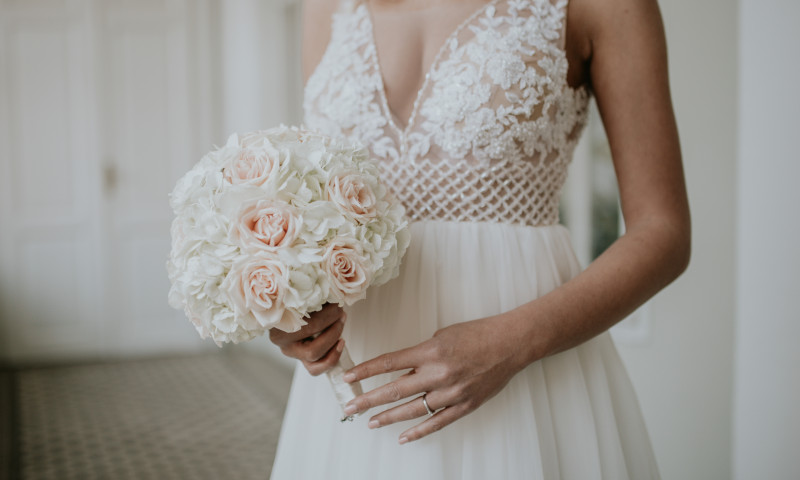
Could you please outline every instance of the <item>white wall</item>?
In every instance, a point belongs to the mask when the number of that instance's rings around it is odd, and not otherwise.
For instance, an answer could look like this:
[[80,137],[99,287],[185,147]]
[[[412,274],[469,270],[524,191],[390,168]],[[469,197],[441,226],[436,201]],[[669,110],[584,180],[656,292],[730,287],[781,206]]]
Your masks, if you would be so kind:
[[800,17],[800,4],[795,0],[741,0],[740,42],[739,141],[739,196],[738,209],[736,366],[733,461],[734,479],[800,479],[800,346],[800,313],[796,300],[800,292],[800,250],[797,245],[800,234],[800,155],[797,144],[800,109],[800,66],[797,61],[800,48],[800,31],[796,28]]
[[618,345],[639,396],[663,478],[686,480],[730,479],[730,431],[734,318],[735,232],[734,226],[737,95],[737,5],[729,0],[660,0],[669,48],[672,93],[680,132],[693,221],[693,254],[690,267],[682,277],[651,301],[649,308],[652,332],[650,344],[640,346]]
[[299,14],[300,0],[225,0],[220,11],[222,110],[222,135],[268,128],[281,124],[297,124],[300,119],[300,104],[302,92],[302,82],[300,72]]

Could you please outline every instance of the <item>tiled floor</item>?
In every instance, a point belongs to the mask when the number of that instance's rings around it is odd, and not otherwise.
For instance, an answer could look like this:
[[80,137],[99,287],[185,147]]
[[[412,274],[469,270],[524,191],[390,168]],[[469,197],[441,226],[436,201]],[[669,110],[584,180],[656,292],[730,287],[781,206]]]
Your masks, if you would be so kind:
[[275,366],[268,359],[250,354],[219,353],[199,356],[24,370],[14,374],[14,430],[11,477],[26,480],[53,479],[268,479],[275,451],[283,410],[291,379],[289,373]]

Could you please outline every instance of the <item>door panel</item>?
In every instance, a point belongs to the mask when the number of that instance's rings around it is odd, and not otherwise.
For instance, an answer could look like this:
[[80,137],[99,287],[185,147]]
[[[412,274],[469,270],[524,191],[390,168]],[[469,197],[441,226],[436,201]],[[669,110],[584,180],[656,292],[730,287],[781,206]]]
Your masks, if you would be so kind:
[[0,0],[0,301],[0,360],[27,361],[128,354],[148,354],[217,347],[201,340],[187,319],[167,305],[168,282],[165,267],[170,242],[169,227],[171,216],[167,195],[179,176],[211,145],[214,92],[210,48],[211,0],[126,1],[122,0]]
[[91,144],[90,80],[91,62],[84,44],[85,20],[63,2],[40,1],[27,4],[18,2],[5,6],[1,21],[0,93],[6,106],[3,123],[5,146],[2,150],[3,177],[0,184],[7,193],[2,210],[2,304],[2,339],[4,355],[16,358],[62,356],[74,351],[94,351],[98,344],[97,303],[90,300],[99,290],[98,265],[101,260],[95,254],[98,242],[97,216],[89,205],[97,198],[97,189],[92,174],[96,161]]
[[167,198],[178,177],[187,170],[192,150],[192,139],[189,127],[193,122],[190,109],[189,60],[192,56],[188,39],[189,8],[187,2],[168,2],[108,2],[104,13],[101,45],[105,47],[101,54],[107,77],[105,81],[108,121],[103,122],[104,156],[111,162],[116,173],[116,184],[110,195],[108,216],[109,272],[112,288],[109,307],[116,317],[114,339],[118,353],[140,353],[167,350],[192,349],[210,345],[203,342],[183,314],[170,308],[167,303],[168,282],[165,265],[170,246],[169,228],[172,215]]

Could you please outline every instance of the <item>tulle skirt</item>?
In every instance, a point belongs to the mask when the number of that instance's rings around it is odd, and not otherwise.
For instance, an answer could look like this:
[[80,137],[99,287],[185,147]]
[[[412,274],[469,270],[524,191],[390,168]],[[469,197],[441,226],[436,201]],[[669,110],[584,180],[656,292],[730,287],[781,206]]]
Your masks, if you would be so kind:
[[[350,423],[339,423],[341,412],[325,376],[311,377],[300,364],[296,370],[271,478],[275,479],[581,479],[645,479],[660,478],[635,393],[610,337],[607,332],[575,348],[535,362],[516,375],[503,390],[472,413],[428,437],[399,446],[399,434],[422,419],[369,430],[366,425],[374,410]],[[398,278],[369,291],[366,299],[349,308],[344,337],[351,355],[356,363],[427,340],[442,327],[507,311],[545,294],[579,273],[580,267],[572,248],[568,231],[561,225],[534,227],[484,223],[425,221],[411,224],[411,243]],[[386,375],[362,382],[366,392],[394,378]]]

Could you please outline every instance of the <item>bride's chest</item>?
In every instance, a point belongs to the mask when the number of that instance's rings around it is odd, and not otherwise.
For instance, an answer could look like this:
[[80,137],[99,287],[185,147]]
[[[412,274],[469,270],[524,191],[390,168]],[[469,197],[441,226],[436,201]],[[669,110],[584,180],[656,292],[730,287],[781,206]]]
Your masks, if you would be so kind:
[[408,119],[417,93],[424,83],[424,77],[434,63],[438,54],[452,32],[456,31],[461,23],[473,13],[487,4],[488,0],[467,0],[455,2],[447,2],[423,8],[396,6],[381,6],[379,1],[372,8],[368,8],[373,28],[373,38],[389,109],[402,119]]

